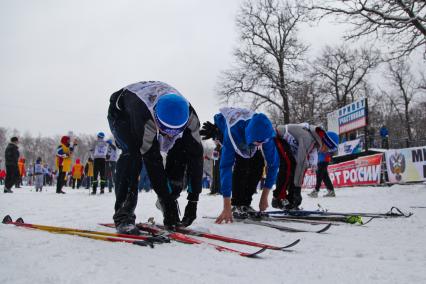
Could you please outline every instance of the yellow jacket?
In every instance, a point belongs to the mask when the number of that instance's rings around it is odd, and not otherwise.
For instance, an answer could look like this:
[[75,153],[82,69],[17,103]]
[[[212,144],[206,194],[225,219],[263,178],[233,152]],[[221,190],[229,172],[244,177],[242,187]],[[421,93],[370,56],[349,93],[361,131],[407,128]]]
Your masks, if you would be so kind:
[[61,146],[58,146],[56,156],[56,169],[59,170],[59,167],[62,166],[62,172],[69,172],[71,169],[71,162],[72,164],[71,153],[70,148],[63,144],[59,145]]
[[84,171],[83,166],[84,165],[80,164],[80,160],[78,159],[77,158],[76,164],[73,166],[72,171],[72,175],[73,179],[81,179],[82,176]]
[[94,173],[94,167],[93,162],[89,161],[86,164],[85,169],[86,175],[89,177],[93,177]]

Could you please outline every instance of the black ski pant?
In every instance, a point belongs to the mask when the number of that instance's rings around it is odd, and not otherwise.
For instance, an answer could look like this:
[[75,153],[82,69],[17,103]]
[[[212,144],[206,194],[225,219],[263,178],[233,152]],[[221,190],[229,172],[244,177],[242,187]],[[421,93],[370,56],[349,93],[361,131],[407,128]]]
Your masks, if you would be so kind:
[[252,201],[252,197],[256,190],[258,184],[262,176],[264,164],[265,164],[263,156],[259,149],[252,158],[244,158],[238,155],[236,157],[233,170],[232,183],[232,198],[231,202],[233,206],[250,206]]
[[65,184],[65,180],[66,172],[63,171],[63,167],[61,165],[58,170],[58,175],[57,180],[56,191],[57,193],[61,192],[63,187]]
[[[189,159],[191,159],[190,154],[186,150],[184,139],[178,139],[167,154],[165,170],[166,172],[169,188],[172,198],[176,200],[179,197],[182,190],[186,189],[188,193],[187,200],[192,201],[198,201],[202,188],[201,183],[201,179],[196,181],[192,180],[191,177],[198,176],[202,176],[203,166],[203,162],[202,155],[200,155],[199,164],[195,167],[191,168]],[[197,183],[194,187],[194,182]]]
[[72,181],[72,187],[74,190],[77,183],[77,189],[79,189],[81,185],[82,181],[81,177],[80,179],[77,179],[73,178]]
[[220,163],[220,159],[213,161],[213,171],[212,178],[211,189],[210,193],[213,194],[218,194],[220,191],[220,169],[219,167]]
[[20,176],[18,166],[16,165],[6,165],[6,172],[5,187],[8,191],[9,190],[18,182]]
[[320,188],[323,181],[326,186],[327,189],[333,191],[334,189],[333,185],[330,179],[328,171],[328,167],[329,163],[327,162],[320,162],[319,161],[318,166],[316,173],[316,183],[315,190],[318,191],[319,191]]
[[105,173],[106,162],[105,158],[95,158],[94,161],[94,174],[92,186],[93,190],[93,192],[96,192],[98,184],[98,176],[100,176],[100,187],[102,192],[105,187],[106,182]]
[[90,188],[93,178],[92,176],[86,176],[85,179],[85,187],[86,189],[90,189]]
[[112,95],[108,112],[108,120],[111,131],[116,141],[118,147],[122,152],[117,162],[116,167],[115,193],[116,199],[114,208],[115,212],[113,216],[114,222],[116,226],[123,224],[134,224],[136,219],[134,212],[137,205],[138,193],[138,179],[142,165],[142,156],[139,149],[141,145],[138,145],[137,138],[132,130],[131,119],[124,112],[117,109],[116,104],[119,95],[116,93]]
[[276,182],[276,188],[273,192],[273,196],[280,200],[288,199],[289,203],[297,206],[301,204],[302,199],[301,194],[301,188],[294,185],[294,177],[295,171],[297,164],[295,159],[291,151],[290,145],[284,140],[279,138],[275,138],[275,142],[279,153],[280,159],[280,165],[278,174]]

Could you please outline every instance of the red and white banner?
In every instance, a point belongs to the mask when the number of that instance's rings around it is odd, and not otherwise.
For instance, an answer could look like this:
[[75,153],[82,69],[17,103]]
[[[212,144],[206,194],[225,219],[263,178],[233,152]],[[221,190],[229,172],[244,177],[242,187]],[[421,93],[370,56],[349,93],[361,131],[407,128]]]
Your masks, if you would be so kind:
[[[371,185],[380,184],[382,158],[383,154],[374,155],[362,157],[349,161],[331,165],[328,168],[329,175],[334,187],[341,187],[365,185]],[[316,184],[316,173],[309,169],[305,173],[303,185],[304,188],[314,188]]]

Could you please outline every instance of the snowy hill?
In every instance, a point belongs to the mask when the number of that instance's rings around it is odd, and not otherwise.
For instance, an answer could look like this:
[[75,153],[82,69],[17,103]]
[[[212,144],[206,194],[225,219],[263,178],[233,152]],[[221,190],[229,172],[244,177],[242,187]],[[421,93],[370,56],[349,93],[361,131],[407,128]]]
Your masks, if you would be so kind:
[[[11,225],[0,225],[0,283],[226,283],[426,283],[426,208],[410,208],[410,206],[426,206],[426,184],[414,185],[398,185],[390,187],[339,188],[334,199],[319,198],[315,199],[308,198],[305,191],[302,206],[306,209],[316,209],[318,204],[332,211],[346,211],[387,212],[392,205],[414,213],[411,218],[377,219],[364,226],[343,225],[333,226],[325,234],[303,233],[286,233],[274,229],[239,223],[217,225],[201,216],[217,216],[221,209],[223,199],[219,196],[209,196],[206,191],[200,198],[198,217],[192,228],[244,239],[283,246],[300,237],[301,241],[291,252],[267,251],[257,259],[248,259],[233,254],[217,251],[206,245],[187,245],[175,242],[159,245],[153,249],[121,243],[110,243],[73,236],[61,235],[15,227]],[[102,196],[89,196],[87,190],[76,190],[66,189],[67,195],[56,195],[52,187],[39,194],[29,187],[25,187],[12,194],[0,194],[0,217],[9,214],[14,218],[23,217],[26,222],[31,223],[107,231],[115,230],[101,227],[98,223],[112,221],[114,193],[107,193]],[[161,223],[161,214],[155,207],[156,195],[152,192],[140,194],[136,212],[138,221],[146,221],[149,216]],[[312,225],[279,222],[279,224],[299,228],[316,228]],[[252,247],[221,243],[227,246],[250,252],[257,251]],[[186,196],[181,196],[180,205],[182,212],[186,202]],[[256,194],[253,205],[257,205],[260,195]]]

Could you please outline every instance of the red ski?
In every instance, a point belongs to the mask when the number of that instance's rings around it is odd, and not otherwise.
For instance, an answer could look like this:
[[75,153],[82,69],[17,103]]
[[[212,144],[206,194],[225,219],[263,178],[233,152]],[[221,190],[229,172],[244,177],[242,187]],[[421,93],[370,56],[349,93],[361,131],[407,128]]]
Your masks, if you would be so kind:
[[[252,258],[257,256],[266,250],[266,248],[262,248],[256,252],[250,253],[244,252],[219,245],[212,243],[207,242],[202,240],[190,237],[182,233],[178,232],[170,232],[162,229],[155,225],[146,224],[142,229],[138,223],[138,228],[156,235],[162,235],[167,237],[173,240],[190,244],[206,244],[215,248],[215,250],[228,252],[235,253],[241,256],[248,257]],[[114,224],[100,224],[100,225],[112,228],[116,228]]]
[[[288,245],[284,246],[278,246],[261,243],[244,240],[234,238],[210,233],[203,232],[187,228],[177,228],[177,232],[182,234],[206,238],[225,242],[229,243],[233,243],[245,245],[262,248],[273,250],[279,250],[284,251],[294,246],[300,242],[300,238]],[[154,234],[158,234],[159,232],[164,231],[164,226],[160,225],[156,225],[154,226],[150,224],[146,223],[138,223],[137,227],[141,230],[150,232]],[[114,227],[114,224],[102,224]]]

